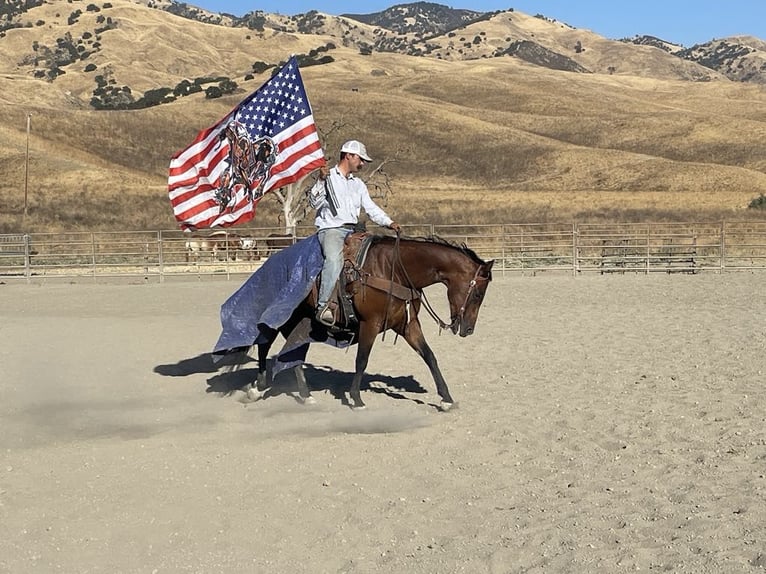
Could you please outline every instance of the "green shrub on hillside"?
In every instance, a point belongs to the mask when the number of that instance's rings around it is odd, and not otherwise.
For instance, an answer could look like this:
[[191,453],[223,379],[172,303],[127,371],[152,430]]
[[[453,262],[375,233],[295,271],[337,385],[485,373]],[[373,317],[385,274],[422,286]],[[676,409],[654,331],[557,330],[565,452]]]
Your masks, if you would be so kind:
[[208,99],[214,99],[222,97],[223,93],[221,89],[217,86],[210,86],[205,89],[205,97]]

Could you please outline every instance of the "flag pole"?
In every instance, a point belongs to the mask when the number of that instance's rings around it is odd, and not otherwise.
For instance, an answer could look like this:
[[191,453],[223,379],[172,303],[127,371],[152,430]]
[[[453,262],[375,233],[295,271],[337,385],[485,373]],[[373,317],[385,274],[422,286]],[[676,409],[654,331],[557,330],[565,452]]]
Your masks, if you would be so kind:
[[29,145],[31,126],[31,120],[32,114],[27,112],[26,133],[26,144],[25,167],[24,194],[24,201],[23,216],[25,221],[28,213],[28,183],[29,161]]

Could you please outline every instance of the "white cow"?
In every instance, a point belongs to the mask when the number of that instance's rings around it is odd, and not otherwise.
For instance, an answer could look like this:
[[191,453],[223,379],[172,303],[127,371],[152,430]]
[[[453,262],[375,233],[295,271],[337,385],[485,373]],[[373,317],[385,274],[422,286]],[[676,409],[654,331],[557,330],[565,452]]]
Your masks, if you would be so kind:
[[198,262],[203,255],[208,254],[212,261],[215,256],[216,249],[215,242],[205,237],[193,236],[185,240],[186,262],[188,263],[193,262]]
[[260,255],[258,251],[258,245],[256,239],[251,236],[239,236],[239,248],[246,261],[260,260]]

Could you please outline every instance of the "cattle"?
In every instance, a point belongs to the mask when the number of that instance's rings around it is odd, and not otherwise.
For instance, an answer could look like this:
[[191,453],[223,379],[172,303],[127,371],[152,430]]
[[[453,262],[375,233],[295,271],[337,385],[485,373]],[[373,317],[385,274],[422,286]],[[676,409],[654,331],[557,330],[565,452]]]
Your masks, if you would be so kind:
[[186,259],[187,262],[198,262],[203,259],[213,262],[219,260],[232,260],[236,261],[240,247],[241,238],[236,234],[229,233],[225,231],[216,231],[206,236],[191,236],[185,241]]
[[245,256],[244,244],[251,245],[255,245],[255,240],[250,237],[241,236],[237,234],[224,231],[216,231],[210,234],[211,240],[214,241],[214,252],[217,259],[222,260],[227,260],[238,261],[241,251]]
[[207,261],[258,261],[262,257],[295,243],[295,237],[288,234],[272,234],[266,239],[257,240],[251,235],[241,235],[223,230],[216,230],[206,236],[190,236],[185,243],[187,262],[197,262],[202,260],[204,254]]
[[213,261],[215,254],[215,242],[206,237],[192,236],[185,241],[186,263],[199,262],[200,258],[205,254],[209,254],[210,260]]
[[239,249],[246,261],[252,261],[261,259],[258,249],[258,244],[255,238],[251,236],[239,236]]
[[238,261],[241,259],[245,261],[255,261],[260,259],[260,255],[258,249],[258,244],[255,238],[249,235],[237,235],[239,234],[223,231],[215,231],[209,236],[213,244],[214,257],[219,260],[225,260]]

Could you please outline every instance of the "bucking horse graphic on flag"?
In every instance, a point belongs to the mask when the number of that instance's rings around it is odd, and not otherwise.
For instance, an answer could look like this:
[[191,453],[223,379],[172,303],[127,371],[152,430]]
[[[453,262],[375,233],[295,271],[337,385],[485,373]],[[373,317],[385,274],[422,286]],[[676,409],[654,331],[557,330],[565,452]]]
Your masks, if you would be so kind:
[[240,186],[244,188],[246,198],[250,201],[258,200],[263,194],[264,184],[270,175],[270,171],[276,160],[276,147],[272,139],[267,135],[251,141],[246,127],[237,120],[232,120],[219,135],[220,140],[227,143],[229,147],[227,166],[219,179],[218,186],[215,193],[215,198],[219,205],[219,213],[223,213],[228,208],[233,207],[237,189]]

